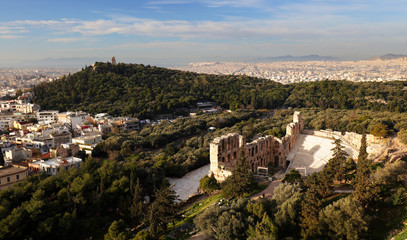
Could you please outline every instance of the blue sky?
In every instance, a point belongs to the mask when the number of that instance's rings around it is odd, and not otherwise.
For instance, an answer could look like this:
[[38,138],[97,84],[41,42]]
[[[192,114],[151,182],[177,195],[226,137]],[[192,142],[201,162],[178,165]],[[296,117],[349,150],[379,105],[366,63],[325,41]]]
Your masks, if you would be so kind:
[[141,0],[126,1],[122,0],[72,0],[68,1],[52,0],[0,0],[0,68],[2,63],[47,58],[65,58],[108,59],[113,55],[120,61],[164,65],[176,65],[199,61],[249,61],[257,58],[290,54],[295,56],[313,54],[335,56],[347,59],[359,59],[389,53],[407,53],[407,1],[403,0],[376,1],[352,0],[338,1],[334,0],[322,1],[317,0],[301,1],[279,0],[153,0],[149,1]]

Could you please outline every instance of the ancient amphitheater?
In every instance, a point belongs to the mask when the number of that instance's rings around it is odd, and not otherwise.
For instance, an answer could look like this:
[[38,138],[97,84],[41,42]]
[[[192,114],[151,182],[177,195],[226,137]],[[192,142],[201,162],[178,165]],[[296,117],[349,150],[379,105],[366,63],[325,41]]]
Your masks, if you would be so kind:
[[[293,118],[293,122],[288,125],[286,129],[286,136],[280,139],[273,136],[267,136],[259,138],[250,143],[246,143],[245,138],[237,133],[231,133],[214,139],[210,146],[210,168],[209,175],[213,175],[218,181],[224,181],[227,177],[231,175],[231,171],[236,163],[240,153],[243,152],[246,156],[247,163],[252,172],[257,173],[271,165],[284,167],[287,173],[291,169],[297,169],[304,175],[308,175],[314,172],[320,171],[330,158],[332,158],[332,151],[334,139],[338,138],[342,140],[342,144],[349,156],[357,159],[358,152],[362,135],[351,132],[339,132],[327,130],[316,131],[308,130],[304,130],[304,123],[300,112],[295,112]],[[383,152],[387,146],[386,142],[371,135],[367,135],[367,140],[369,157],[373,158]]]
[[[290,163],[288,167],[286,172],[290,171],[290,169],[296,169],[300,171],[303,175],[307,175],[320,171],[332,156],[332,152],[331,150],[334,146],[334,140],[330,138],[304,134],[300,134],[297,139],[287,158]],[[356,159],[359,151],[354,148],[356,147],[350,145],[343,142],[342,144],[345,148],[346,153]]]

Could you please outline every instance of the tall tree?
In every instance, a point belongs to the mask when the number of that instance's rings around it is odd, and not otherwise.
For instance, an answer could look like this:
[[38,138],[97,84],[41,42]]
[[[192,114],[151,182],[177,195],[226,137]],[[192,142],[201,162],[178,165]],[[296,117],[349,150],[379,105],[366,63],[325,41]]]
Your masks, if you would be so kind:
[[339,180],[343,180],[343,175],[341,171],[341,169],[344,164],[345,163],[348,156],[347,152],[344,150],[345,146],[342,146],[342,141],[338,138],[339,139],[335,139],[334,143],[335,147],[330,150],[333,151],[333,157],[331,158],[326,166],[326,170],[324,169],[328,175],[331,179]]
[[170,189],[167,183],[163,182],[160,188],[155,191],[155,198],[154,202],[150,205],[148,218],[150,225],[150,232],[153,237],[157,238],[160,234],[160,233],[164,232],[167,228],[168,223],[175,218],[178,210],[178,205],[174,202],[177,198],[174,191]]
[[302,204],[301,208],[302,208],[300,222],[301,231],[301,235],[303,239],[319,239],[320,234],[319,217],[319,213],[322,208],[322,197],[318,191],[318,186],[319,180],[318,182],[317,174],[313,174],[309,176],[306,182],[308,189],[305,194]]
[[144,217],[144,215],[143,208],[144,210],[143,202],[142,189],[139,178],[137,178],[136,184],[134,188],[133,194],[133,198],[132,203],[130,207],[130,215],[133,222],[136,226],[141,223]]
[[232,171],[232,175],[227,178],[224,183],[222,188],[223,192],[226,196],[235,197],[243,197],[244,194],[250,192],[256,184],[253,176],[247,165],[246,161],[246,157],[243,151],[241,151],[240,155],[237,162]]
[[374,199],[374,196],[379,192],[377,187],[370,177],[371,172],[370,163],[367,157],[368,156],[367,151],[366,134],[363,134],[362,136],[357,165],[355,179],[353,197],[358,201],[359,201],[364,208],[368,208],[370,204]]

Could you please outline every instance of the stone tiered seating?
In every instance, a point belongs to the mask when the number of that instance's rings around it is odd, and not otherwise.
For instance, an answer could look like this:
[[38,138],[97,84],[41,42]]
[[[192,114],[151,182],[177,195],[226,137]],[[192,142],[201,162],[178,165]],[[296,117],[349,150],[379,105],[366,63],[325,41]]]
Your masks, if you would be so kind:
[[[307,175],[320,171],[332,156],[332,152],[331,150],[334,146],[334,139],[325,138],[311,135],[300,134],[297,139],[292,150],[289,155],[290,155],[292,159],[290,164],[286,172],[289,172],[290,169],[302,168],[306,168]],[[354,158],[357,158],[358,151],[347,145],[343,143],[341,145],[345,146],[345,150],[348,154]]]

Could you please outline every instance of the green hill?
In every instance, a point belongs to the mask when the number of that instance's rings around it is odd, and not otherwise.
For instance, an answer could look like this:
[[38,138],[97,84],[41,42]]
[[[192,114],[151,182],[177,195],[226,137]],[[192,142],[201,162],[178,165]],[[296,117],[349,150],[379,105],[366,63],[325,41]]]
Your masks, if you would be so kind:
[[72,110],[82,110],[92,113],[107,112],[113,115],[123,115],[141,117],[151,117],[159,114],[172,113],[195,106],[198,101],[214,101],[226,108],[234,109],[243,108],[267,109],[284,107],[312,107],[324,109],[330,108],[353,109],[386,110],[396,112],[402,112],[407,110],[407,93],[406,89],[407,82],[398,82],[381,83],[377,82],[359,83],[344,81],[322,81],[283,85],[266,79],[262,79],[245,76],[215,75],[201,74],[135,64],[118,64],[102,63],[98,62],[92,67],[87,67],[81,71],[50,83],[42,83],[34,87],[34,92],[36,96],[35,102],[41,105],[42,109],[56,109],[61,111]]
[[[54,82],[40,84],[34,87],[36,97],[35,102],[41,105],[42,109],[75,110],[84,110],[92,113],[101,112],[108,112],[114,115],[131,115],[145,117],[165,113],[172,113],[176,110],[193,106],[200,101],[214,101],[228,108],[238,107],[241,102],[247,105],[251,102],[261,101],[263,106],[272,108],[283,104],[288,95],[287,87],[271,81],[243,76],[223,76],[200,74],[134,64],[121,64],[113,65],[109,63],[97,63],[92,67],[88,67],[70,76],[65,76]],[[269,100],[266,102],[260,100],[262,97]]]

